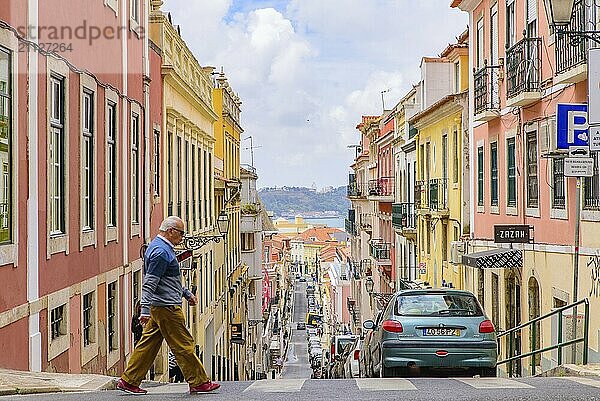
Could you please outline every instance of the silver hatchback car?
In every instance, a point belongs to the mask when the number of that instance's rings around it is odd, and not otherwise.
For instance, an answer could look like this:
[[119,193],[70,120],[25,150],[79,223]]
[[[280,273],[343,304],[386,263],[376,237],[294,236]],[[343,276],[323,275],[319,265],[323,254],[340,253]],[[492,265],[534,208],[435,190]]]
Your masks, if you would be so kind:
[[478,301],[471,292],[458,290],[414,289],[399,291],[392,297],[377,327],[371,319],[364,322],[363,327],[373,331],[369,347],[372,372],[383,378],[401,374],[403,369],[418,368],[470,369],[483,376],[496,376],[497,350],[496,332],[493,324],[485,315]]

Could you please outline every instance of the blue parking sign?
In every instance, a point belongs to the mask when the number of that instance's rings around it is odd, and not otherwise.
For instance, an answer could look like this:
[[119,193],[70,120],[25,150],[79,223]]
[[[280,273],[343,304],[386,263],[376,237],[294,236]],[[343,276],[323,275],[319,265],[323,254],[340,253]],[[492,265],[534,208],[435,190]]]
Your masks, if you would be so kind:
[[568,149],[572,146],[588,146],[589,139],[588,132],[588,121],[587,123],[588,108],[587,104],[557,104],[556,123],[557,133],[557,149]]

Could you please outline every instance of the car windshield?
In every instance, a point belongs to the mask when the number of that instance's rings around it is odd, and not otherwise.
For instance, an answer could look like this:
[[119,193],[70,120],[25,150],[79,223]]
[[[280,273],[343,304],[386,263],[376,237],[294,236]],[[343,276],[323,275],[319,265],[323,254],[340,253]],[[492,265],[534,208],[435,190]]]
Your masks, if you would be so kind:
[[395,314],[406,316],[482,316],[483,312],[473,295],[465,294],[428,293],[430,294],[416,294],[399,296],[396,303]]

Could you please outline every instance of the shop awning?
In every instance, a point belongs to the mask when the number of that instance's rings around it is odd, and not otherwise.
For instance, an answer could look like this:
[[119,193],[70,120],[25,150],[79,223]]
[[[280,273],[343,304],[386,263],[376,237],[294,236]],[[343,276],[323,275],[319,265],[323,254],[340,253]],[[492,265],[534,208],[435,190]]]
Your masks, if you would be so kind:
[[523,255],[521,250],[515,249],[498,248],[494,249],[467,254],[462,256],[462,264],[472,267],[484,269],[491,268],[519,268],[523,266]]

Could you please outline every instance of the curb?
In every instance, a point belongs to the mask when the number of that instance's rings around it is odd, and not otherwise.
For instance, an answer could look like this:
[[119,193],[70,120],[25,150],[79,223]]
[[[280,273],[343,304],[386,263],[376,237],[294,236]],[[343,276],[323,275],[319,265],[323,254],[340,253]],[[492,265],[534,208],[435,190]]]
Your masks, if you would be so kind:
[[589,377],[600,377],[600,364],[597,369],[591,369],[585,366],[580,366],[573,364],[565,364],[551,369],[536,376],[539,377],[566,377],[570,376]]

